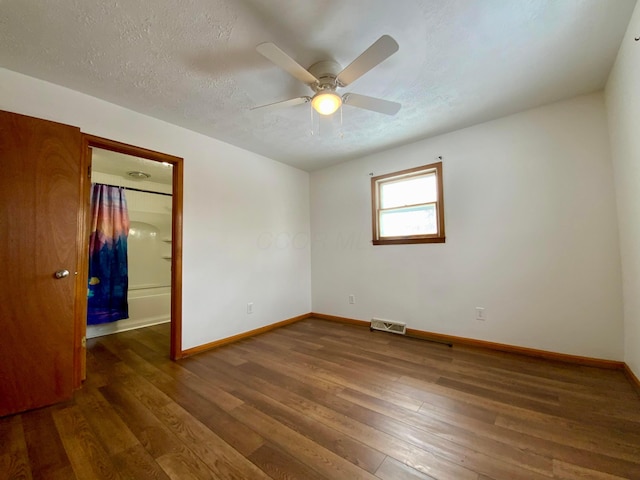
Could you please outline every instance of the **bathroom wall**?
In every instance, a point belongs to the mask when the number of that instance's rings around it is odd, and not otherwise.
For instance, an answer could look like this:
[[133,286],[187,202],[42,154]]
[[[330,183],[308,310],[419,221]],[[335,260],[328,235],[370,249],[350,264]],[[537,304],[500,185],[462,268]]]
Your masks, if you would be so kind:
[[[172,197],[158,194],[126,190],[125,194],[130,220],[130,228],[128,240],[129,305],[129,319],[100,325],[91,325],[87,327],[87,338],[105,335],[167,322],[171,321],[171,219]],[[98,162],[93,163],[92,182],[129,187],[167,193],[171,192],[171,186],[147,180],[131,180],[118,175],[109,174],[98,171],[100,167]]]

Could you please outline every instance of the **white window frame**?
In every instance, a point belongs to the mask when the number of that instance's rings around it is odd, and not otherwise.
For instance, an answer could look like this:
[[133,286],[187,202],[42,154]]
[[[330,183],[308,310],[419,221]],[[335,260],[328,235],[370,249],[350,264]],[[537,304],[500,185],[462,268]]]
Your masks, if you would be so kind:
[[[443,190],[442,167],[442,162],[437,162],[432,164],[374,177],[371,179],[372,199],[372,223],[373,245],[401,244],[432,243],[444,243],[446,238],[445,234]],[[435,204],[437,232],[434,234],[412,235],[405,236],[383,237],[380,234],[380,215],[383,210],[380,206],[380,192],[381,186],[387,183],[393,183],[413,179],[418,176],[435,175],[437,188],[437,201],[419,205],[428,205]],[[387,210],[392,210],[418,206],[418,205],[406,205],[401,207],[397,207]]]

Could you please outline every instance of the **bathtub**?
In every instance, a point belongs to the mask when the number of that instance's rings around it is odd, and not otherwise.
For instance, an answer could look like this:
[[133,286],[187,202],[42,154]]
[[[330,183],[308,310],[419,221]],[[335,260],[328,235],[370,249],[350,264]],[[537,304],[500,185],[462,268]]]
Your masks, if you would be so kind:
[[149,284],[145,285],[136,285],[130,286],[128,299],[129,307],[129,318],[115,322],[97,325],[88,325],[86,337],[91,338],[158,324],[170,322],[171,318],[170,308],[171,302],[171,291],[170,286]]

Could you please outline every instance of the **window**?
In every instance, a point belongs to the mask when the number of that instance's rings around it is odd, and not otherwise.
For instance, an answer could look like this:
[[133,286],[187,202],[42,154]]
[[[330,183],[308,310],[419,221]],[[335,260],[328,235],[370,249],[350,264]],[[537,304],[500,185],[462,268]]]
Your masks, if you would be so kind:
[[442,168],[442,161],[434,164],[375,177],[371,179],[372,195],[373,245],[425,243],[445,243]]

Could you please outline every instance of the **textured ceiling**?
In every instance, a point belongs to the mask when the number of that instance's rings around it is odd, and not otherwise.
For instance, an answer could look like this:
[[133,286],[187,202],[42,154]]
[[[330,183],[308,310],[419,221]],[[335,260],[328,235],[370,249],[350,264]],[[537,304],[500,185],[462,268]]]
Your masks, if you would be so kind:
[[[603,88],[636,0],[451,0],[163,0],[133,1],[101,0],[0,0],[0,66],[80,91],[307,170],[311,170],[557,100]],[[384,33],[393,36],[401,47],[397,53],[340,92],[350,91],[400,102],[403,107],[395,117],[344,106],[341,127],[339,113],[315,126],[313,136],[309,104],[271,112],[250,111],[251,107],[303,95],[312,92],[254,51],[258,43],[272,41],[305,67],[327,58],[346,66]]]
[[[139,182],[142,184],[148,182],[153,182],[165,185],[172,185],[172,179],[173,171],[172,166],[164,163],[119,153],[97,148],[92,148],[92,171],[114,175],[121,177],[129,182]],[[137,179],[128,175],[131,171],[145,173],[149,175],[148,179]]]

